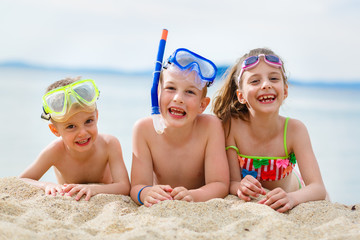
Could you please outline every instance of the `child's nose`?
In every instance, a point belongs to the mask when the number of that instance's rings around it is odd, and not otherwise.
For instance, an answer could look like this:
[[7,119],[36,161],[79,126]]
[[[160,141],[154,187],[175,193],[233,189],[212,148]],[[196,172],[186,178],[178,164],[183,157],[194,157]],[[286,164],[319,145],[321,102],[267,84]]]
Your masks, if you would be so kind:
[[79,127],[78,137],[79,136],[86,136],[87,132],[85,127]]
[[263,81],[262,86],[263,89],[268,89],[272,87],[270,80],[267,79]]
[[176,103],[177,102],[182,103],[183,101],[183,97],[181,93],[176,93],[173,99]]

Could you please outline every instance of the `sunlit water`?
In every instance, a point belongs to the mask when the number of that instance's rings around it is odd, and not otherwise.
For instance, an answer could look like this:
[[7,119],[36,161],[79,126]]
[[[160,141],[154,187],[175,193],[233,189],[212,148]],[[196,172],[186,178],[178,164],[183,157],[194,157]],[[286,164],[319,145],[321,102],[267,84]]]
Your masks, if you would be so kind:
[[[10,68],[0,68],[1,98],[2,111],[0,122],[0,177],[17,176],[34,161],[39,153],[50,142],[56,138],[49,130],[46,122],[40,119],[41,110],[41,98],[47,86],[56,80],[69,76],[76,76],[80,75],[84,78],[91,78],[95,80],[101,92],[98,103],[99,115],[99,132],[112,134],[120,140],[123,150],[124,161],[130,174],[131,167],[131,145],[132,127],[137,119],[150,115],[151,110],[150,101],[150,90],[152,83],[152,75],[146,76],[127,76],[104,74],[81,73],[44,71]],[[312,145],[320,166],[323,179],[332,201],[347,204],[360,203],[360,186],[357,182],[357,172],[360,168],[360,158],[357,152],[360,148],[358,141],[360,134],[360,98],[356,97],[360,94],[360,89],[341,89],[331,88],[290,86],[289,96],[281,110],[282,115],[300,119],[307,127],[312,141]],[[41,179],[45,181],[56,181],[52,169]],[[219,82],[209,89],[209,96],[212,97],[221,84]]]

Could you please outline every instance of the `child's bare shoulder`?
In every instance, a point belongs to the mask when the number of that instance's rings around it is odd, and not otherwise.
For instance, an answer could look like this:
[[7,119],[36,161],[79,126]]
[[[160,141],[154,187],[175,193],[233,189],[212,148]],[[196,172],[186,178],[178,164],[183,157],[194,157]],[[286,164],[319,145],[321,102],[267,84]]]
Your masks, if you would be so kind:
[[[203,130],[206,129],[206,132],[210,133],[213,132],[223,131],[222,123],[220,119],[213,115],[207,114],[202,114],[198,116],[198,123],[199,129]],[[210,130],[212,131],[209,131]]]
[[135,122],[133,129],[135,131],[140,131],[142,132],[147,131],[154,128],[153,125],[153,121],[151,117],[147,117],[140,119]]
[[301,133],[299,132],[307,131],[307,129],[305,125],[302,121],[292,118],[291,117],[288,121],[288,131],[296,133]]
[[202,114],[198,116],[198,119],[201,124],[208,125],[216,125],[221,124],[221,120],[215,116],[210,114]]
[[114,136],[109,134],[105,134],[101,133],[101,135],[99,132],[98,136],[99,144],[106,145],[106,146],[119,145],[120,143],[117,137]]
[[60,159],[64,156],[64,152],[66,151],[65,146],[62,139],[61,138],[53,141],[44,148],[41,153],[41,159],[46,159],[54,164]]

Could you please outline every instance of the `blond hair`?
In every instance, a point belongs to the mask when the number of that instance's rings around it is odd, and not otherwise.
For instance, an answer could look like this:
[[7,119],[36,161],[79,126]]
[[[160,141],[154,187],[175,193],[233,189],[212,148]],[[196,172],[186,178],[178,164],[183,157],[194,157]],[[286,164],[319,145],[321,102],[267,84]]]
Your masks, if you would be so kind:
[[[160,73],[159,84],[158,88],[159,90],[163,82],[163,71],[165,71],[168,69],[162,69]],[[205,85],[202,90],[202,98],[203,98],[207,96],[207,86]]]

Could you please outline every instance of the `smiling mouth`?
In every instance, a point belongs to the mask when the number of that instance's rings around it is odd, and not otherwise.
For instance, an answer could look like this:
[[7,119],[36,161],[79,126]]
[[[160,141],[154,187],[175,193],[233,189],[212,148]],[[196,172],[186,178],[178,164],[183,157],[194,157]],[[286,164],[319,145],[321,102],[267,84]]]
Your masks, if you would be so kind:
[[276,99],[276,96],[272,94],[270,95],[263,95],[258,98],[258,102],[259,101],[263,103],[267,103],[272,102]]
[[176,116],[185,116],[186,114],[187,113],[183,110],[178,108],[174,108],[173,107],[169,108],[169,113]]
[[91,138],[88,138],[80,141],[76,141],[76,145],[77,144],[81,146],[87,145],[90,141]]

